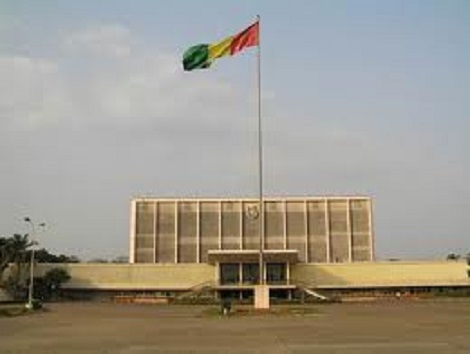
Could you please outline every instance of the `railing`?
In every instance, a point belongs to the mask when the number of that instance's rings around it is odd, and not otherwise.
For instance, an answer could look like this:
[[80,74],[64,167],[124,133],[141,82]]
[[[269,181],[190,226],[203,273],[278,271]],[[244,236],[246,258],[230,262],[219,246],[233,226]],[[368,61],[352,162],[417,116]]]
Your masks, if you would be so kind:
[[207,291],[213,291],[216,284],[215,281],[211,280],[210,281],[206,281],[195,285],[186,291],[185,291],[181,294],[178,295],[174,298],[178,299],[182,299],[188,297],[194,297],[198,296]]
[[308,283],[304,281],[295,280],[291,280],[292,284],[296,285],[296,287],[304,293],[305,293],[318,299],[324,301],[330,301],[331,299],[324,295],[318,292],[315,285],[311,283]]

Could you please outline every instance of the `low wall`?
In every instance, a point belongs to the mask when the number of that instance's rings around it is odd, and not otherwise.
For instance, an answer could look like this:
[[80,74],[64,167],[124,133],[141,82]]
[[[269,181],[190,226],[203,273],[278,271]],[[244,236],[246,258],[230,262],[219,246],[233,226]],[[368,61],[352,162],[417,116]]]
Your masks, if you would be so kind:
[[38,264],[35,270],[35,276],[41,276],[51,268],[59,267],[64,269],[71,275],[71,280],[64,284],[63,288],[84,289],[94,289],[98,290],[103,289],[143,290],[147,289],[170,290],[186,290],[203,283],[213,281],[215,274],[215,267],[205,264],[161,264],[157,265],[151,264],[99,264],[79,263],[77,264]]
[[[330,264],[297,264],[291,266],[290,277],[292,283],[300,283],[326,289],[357,288],[403,287],[470,286],[470,279],[468,275],[470,268],[465,261],[439,261],[407,262],[400,261],[396,262],[377,262]],[[65,284],[64,288],[76,289],[117,290],[186,290],[205,283],[213,282],[216,278],[216,267],[206,264],[91,264],[38,264],[35,268],[35,276],[41,276],[48,270],[55,267],[65,268],[71,276],[71,280]]]
[[292,267],[291,272],[291,278],[292,280],[314,285],[319,288],[359,288],[409,286],[470,286],[470,279],[467,272],[470,268],[465,261],[428,261],[418,262],[390,261],[388,262],[375,262],[340,264],[298,264]]

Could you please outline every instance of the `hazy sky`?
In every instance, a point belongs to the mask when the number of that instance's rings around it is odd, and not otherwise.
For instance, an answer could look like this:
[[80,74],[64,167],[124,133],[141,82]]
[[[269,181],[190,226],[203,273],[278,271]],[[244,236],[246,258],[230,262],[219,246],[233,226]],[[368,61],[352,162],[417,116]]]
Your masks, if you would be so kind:
[[0,0],[0,236],[27,231],[23,216],[49,224],[45,234],[39,236],[41,244],[55,252],[75,254],[84,259],[128,255],[130,198],[141,196],[169,197],[194,196],[255,196],[257,191],[256,160],[255,52],[252,48],[233,58],[219,59],[210,71],[182,72],[181,55],[190,45],[213,42],[244,28],[261,14],[262,86],[265,151],[265,195],[371,195],[374,199],[376,245],[378,258],[443,258],[448,252],[465,253],[470,250],[470,1],[149,1],[38,1]]

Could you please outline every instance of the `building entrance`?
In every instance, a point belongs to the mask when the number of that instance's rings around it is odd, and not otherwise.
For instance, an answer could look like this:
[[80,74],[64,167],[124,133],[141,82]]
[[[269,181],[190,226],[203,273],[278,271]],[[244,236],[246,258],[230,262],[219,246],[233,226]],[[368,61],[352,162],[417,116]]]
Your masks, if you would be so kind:
[[238,285],[240,282],[240,268],[238,263],[227,263],[223,264],[220,264],[220,284],[223,285]]
[[255,285],[259,283],[259,264],[257,263],[245,263],[243,264],[242,265],[242,273],[243,283],[246,284]]
[[285,284],[287,281],[287,270],[286,263],[267,263],[266,266],[266,280],[268,284]]
[[[220,272],[219,277],[220,281],[220,285],[254,285],[259,284],[259,263],[221,263],[219,266]],[[287,284],[287,263],[265,263],[265,275],[267,284],[278,285],[282,285]]]

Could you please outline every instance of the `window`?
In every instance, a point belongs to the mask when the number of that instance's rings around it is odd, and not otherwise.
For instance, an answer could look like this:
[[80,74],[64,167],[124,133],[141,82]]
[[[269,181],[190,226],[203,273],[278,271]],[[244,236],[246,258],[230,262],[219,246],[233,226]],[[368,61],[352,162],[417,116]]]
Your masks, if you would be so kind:
[[239,264],[235,263],[228,263],[226,264],[220,264],[220,283],[223,285],[238,284],[240,279],[239,268]]
[[247,264],[243,264],[243,281],[244,283],[253,284],[257,284],[259,281],[259,264],[255,263],[245,263]]
[[268,263],[266,266],[266,272],[267,282],[270,284],[277,284],[282,283],[286,281],[286,264],[284,263]]

